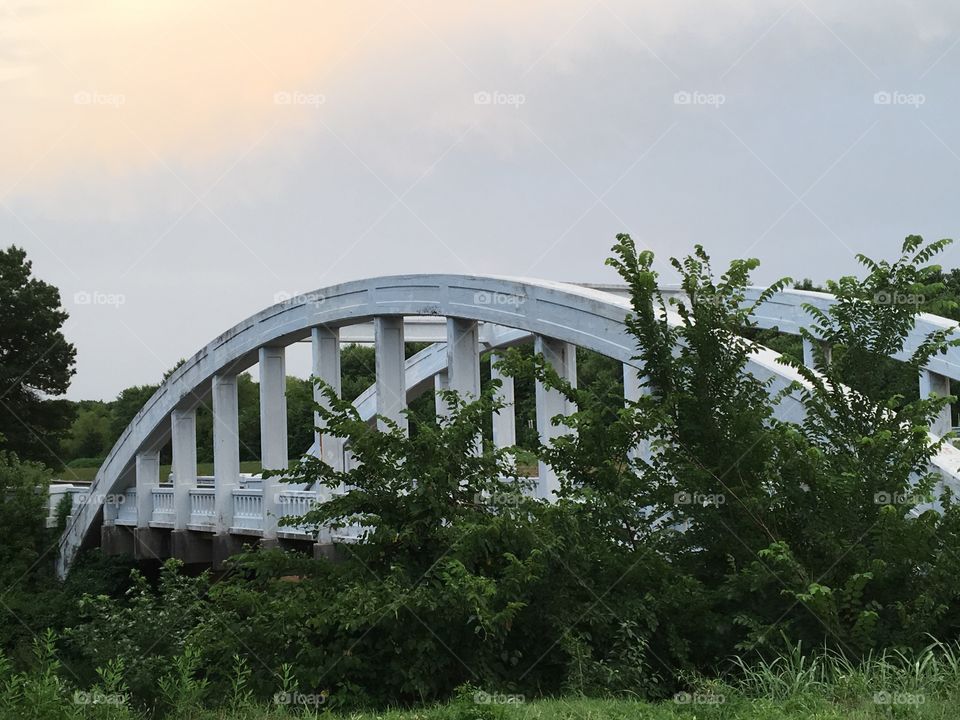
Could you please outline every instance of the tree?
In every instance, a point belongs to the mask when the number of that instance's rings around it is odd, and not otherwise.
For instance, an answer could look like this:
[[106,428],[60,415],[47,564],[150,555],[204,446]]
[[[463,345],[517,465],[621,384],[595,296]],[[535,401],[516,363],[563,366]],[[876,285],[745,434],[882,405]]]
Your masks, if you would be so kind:
[[45,395],[62,395],[68,388],[74,369],[76,351],[60,331],[68,315],[61,306],[60,294],[56,287],[32,277],[32,265],[23,249],[12,246],[0,252],[0,433],[4,448],[15,451],[23,457],[58,465],[56,453],[61,437],[72,421],[72,409],[68,402],[45,399]]
[[84,402],[78,404],[77,416],[70,429],[69,435],[63,442],[63,458],[68,461],[80,458],[103,458],[109,450],[113,440],[110,430],[111,415],[107,406],[101,402]]

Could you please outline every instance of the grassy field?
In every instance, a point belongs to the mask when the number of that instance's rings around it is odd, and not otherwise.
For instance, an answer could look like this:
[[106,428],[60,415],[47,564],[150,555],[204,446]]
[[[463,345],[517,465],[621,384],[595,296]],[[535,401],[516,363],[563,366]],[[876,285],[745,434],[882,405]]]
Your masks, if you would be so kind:
[[185,715],[193,720],[282,720],[295,717],[325,717],[331,720],[759,720],[877,720],[893,718],[915,718],[919,720],[953,720],[960,717],[960,702],[952,700],[932,700],[919,704],[892,704],[878,703],[868,699],[860,703],[846,705],[815,697],[775,701],[729,697],[720,702],[715,699],[686,702],[667,701],[655,704],[627,700],[567,699],[508,704],[479,704],[463,700],[435,707],[374,713],[327,713],[322,710],[302,712],[279,706],[274,709],[225,710]]

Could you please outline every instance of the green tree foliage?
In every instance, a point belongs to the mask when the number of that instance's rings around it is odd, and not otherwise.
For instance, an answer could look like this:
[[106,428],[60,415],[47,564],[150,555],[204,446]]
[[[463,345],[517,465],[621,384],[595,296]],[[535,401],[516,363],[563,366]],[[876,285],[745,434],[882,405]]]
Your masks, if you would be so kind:
[[62,456],[66,459],[71,460],[79,458],[103,458],[109,450],[113,437],[111,430],[112,414],[106,404],[98,402],[78,402],[76,419],[72,423],[68,435],[62,442]]
[[68,316],[61,306],[60,294],[56,287],[32,277],[32,265],[23,249],[12,246],[0,252],[0,446],[26,457],[58,466],[57,453],[60,439],[71,421],[71,406],[63,401],[44,398],[65,393],[74,374],[75,348],[65,338],[61,329]]
[[[578,411],[552,420],[574,431],[532,449],[558,472],[560,487],[555,504],[534,500],[507,452],[480,441],[496,404],[496,383],[486,381],[479,399],[443,393],[452,415],[440,423],[412,408],[409,435],[388,421],[384,430],[360,419],[348,390],[340,400],[326,387],[329,409],[317,408],[330,432],[347,440],[357,462],[342,473],[309,456],[288,471],[286,479],[322,488],[324,500],[297,523],[332,529],[334,563],[276,551],[246,552],[218,582],[188,577],[171,562],[155,589],[139,575],[126,598],[104,591],[83,601],[84,619],[73,622],[65,647],[82,676],[120,656],[130,691],[143,706],[195,712],[198,704],[233,697],[239,671],[253,696],[266,699],[280,686],[325,698],[326,707],[403,704],[445,698],[465,683],[503,693],[671,695],[695,675],[714,675],[737,653],[735,670],[816,649],[868,664],[886,649],[922,650],[931,634],[951,643],[960,637],[960,511],[929,465],[938,445],[926,428],[948,399],[901,397],[871,370],[890,352],[908,352],[907,370],[912,376],[956,339],[939,332],[909,349],[904,340],[914,326],[916,303],[896,301],[937,283],[931,260],[944,245],[908,237],[898,258],[883,263],[863,257],[864,277],[840,279],[828,286],[838,300],[827,313],[808,308],[814,326],[807,339],[835,346],[834,362],[810,370],[793,355],[780,360],[793,382],[785,385],[754,361],[770,358],[753,343],[747,291],[757,260],[736,260],[718,275],[703,248],[674,262],[685,297],[664,301],[651,256],[619,235],[611,262],[629,286],[632,308],[627,323],[646,390],[639,400],[624,404],[620,364],[580,352],[580,383],[573,387],[530,351],[508,352],[500,367],[526,389],[538,380],[568,396]],[[311,390],[290,383],[288,393],[306,413]],[[760,295],[759,305],[788,282],[784,279]],[[365,348],[346,352],[359,369]]]

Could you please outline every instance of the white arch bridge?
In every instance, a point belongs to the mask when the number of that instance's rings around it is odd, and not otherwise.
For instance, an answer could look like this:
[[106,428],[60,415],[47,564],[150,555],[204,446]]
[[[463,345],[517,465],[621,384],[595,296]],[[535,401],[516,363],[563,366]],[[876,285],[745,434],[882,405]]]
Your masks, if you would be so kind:
[[[315,543],[308,531],[278,524],[283,516],[300,516],[319,498],[315,490],[240,474],[237,375],[259,362],[262,465],[266,468],[285,469],[288,462],[285,387],[285,348],[309,338],[313,351],[313,374],[340,390],[340,344],[371,341],[375,343],[376,384],[354,402],[366,419],[378,414],[404,425],[407,402],[433,384],[473,395],[480,390],[480,354],[530,340],[563,377],[576,382],[576,346],[590,349],[623,363],[625,396],[634,399],[641,393],[633,340],[624,325],[631,308],[623,286],[585,286],[519,278],[447,275],[405,275],[349,282],[292,298],[252,316],[213,340],[174,372],[133,419],[102,464],[91,487],[73,511],[59,544],[58,573],[64,577],[81,549],[101,544],[105,552],[125,552],[143,560],[175,556],[189,562],[218,564],[248,541]],[[757,325],[795,334],[809,323],[803,302],[826,308],[834,301],[829,294],[783,290],[756,312]],[[960,349],[952,348],[925,368],[920,379],[921,393],[949,394],[951,379],[960,380]],[[197,473],[196,410],[209,401],[213,416],[214,477],[201,479]],[[757,345],[746,370],[761,379],[773,379],[771,392],[777,392],[801,377],[777,362],[778,353]],[[537,428],[544,441],[568,430],[550,425],[552,417],[567,410],[563,396],[538,384],[536,391]],[[493,442],[501,448],[515,444],[512,379],[502,378],[506,408],[493,417]],[[341,469],[346,459],[342,441],[318,430],[310,452]],[[946,444],[933,462],[946,483],[960,487],[960,451]],[[904,353],[909,353],[932,329],[957,328],[955,321],[921,314]],[[557,481],[551,467],[540,464],[537,495],[549,499]],[[776,411],[782,419],[801,420],[805,411],[797,398],[789,395]],[[169,442],[172,448],[172,483],[160,482],[160,449]],[[434,344],[407,360],[404,354],[404,341],[430,341]],[[949,407],[930,429],[936,437],[950,429]],[[805,361],[812,361],[812,348],[805,347]],[[665,295],[679,294],[678,289],[664,288]]]

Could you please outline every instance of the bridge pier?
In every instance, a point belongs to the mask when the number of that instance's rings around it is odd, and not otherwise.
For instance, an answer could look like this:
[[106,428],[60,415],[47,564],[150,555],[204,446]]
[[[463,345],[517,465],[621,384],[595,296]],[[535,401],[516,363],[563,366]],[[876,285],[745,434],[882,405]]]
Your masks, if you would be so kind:
[[435,404],[435,413],[438,420],[442,420],[448,418],[450,414],[448,406],[441,396],[440,391],[450,389],[448,370],[442,370],[434,376]]
[[[391,316],[377,316],[374,321],[375,341],[375,364],[377,407],[377,414],[393,421],[404,431],[408,431],[408,421],[403,412],[406,408],[404,326],[403,317]],[[381,420],[377,422],[381,430],[386,430],[388,426]]]
[[249,545],[252,538],[241,536],[233,535],[228,532],[216,533],[211,539],[210,560],[213,569],[218,570],[222,569],[229,558],[243,551],[245,545]]
[[171,546],[170,531],[166,529],[143,527],[137,527],[134,532],[134,556],[137,561],[163,561],[171,556]]
[[[558,390],[549,388],[537,380],[535,392],[537,427],[541,442],[547,446],[552,440],[571,431],[565,426],[552,424],[552,418],[562,414],[567,415],[576,411],[576,405],[568,402],[563,394]],[[576,346],[537,334],[534,346],[535,353],[542,354],[547,363],[554,369],[561,378],[565,379],[575,388],[577,381]],[[559,488],[559,480],[553,468],[541,460],[539,464],[537,496],[552,501]]]
[[235,374],[223,374],[212,377],[212,401],[213,431],[215,531],[218,535],[227,533],[233,522],[233,490],[238,487],[240,470],[239,451],[238,401],[237,378]]
[[[623,364],[624,398],[626,406],[639,401],[641,397],[649,393],[649,389],[643,385],[639,369],[629,364]],[[646,462],[651,459],[651,445],[649,439],[643,439],[630,454],[630,458]]]
[[134,533],[130,528],[122,526],[104,524],[101,528],[101,541],[100,546],[102,554],[108,556],[118,556],[123,555],[134,556]]
[[[923,370],[920,375],[919,384],[919,392],[921,399],[927,399],[932,395],[943,397],[951,395],[951,378],[929,370]],[[941,436],[949,432],[952,427],[952,408],[948,403],[931,423],[930,432],[937,436]]]
[[[286,470],[288,466],[285,352],[285,347],[262,347],[259,352],[260,390],[261,462],[265,470]],[[280,484],[279,479],[263,477],[262,486],[263,539],[276,539],[279,514],[279,502]]]
[[492,423],[493,444],[495,448],[501,449],[516,446],[516,431],[514,378],[504,374],[496,367],[502,357],[494,352],[491,356],[491,379],[500,381],[501,385],[496,392],[496,398],[506,405],[493,414]]
[[197,486],[196,419],[196,409],[184,410],[173,410],[171,417],[171,430],[174,516],[173,530],[186,530],[190,515],[190,491]]
[[187,565],[198,564],[211,565],[213,560],[212,539],[212,534],[189,530],[173,530],[170,534],[170,555]]
[[[312,371],[315,378],[323,381],[335,391],[337,397],[341,397],[340,329],[322,326],[311,328],[313,366]],[[320,449],[320,458],[335,470],[343,471],[343,439],[322,432],[324,424],[319,415],[315,413],[315,441]],[[314,401],[325,407],[329,407],[329,402],[315,386],[314,391]]]
[[817,365],[817,360],[815,348],[818,345],[823,356],[823,360],[828,366],[832,361],[832,349],[829,343],[822,341],[812,341],[805,337],[802,340],[803,354],[803,363],[807,368],[816,369]]

